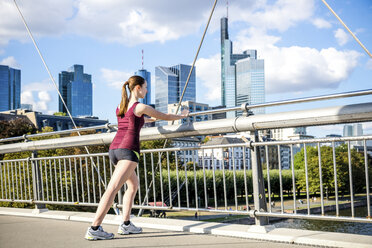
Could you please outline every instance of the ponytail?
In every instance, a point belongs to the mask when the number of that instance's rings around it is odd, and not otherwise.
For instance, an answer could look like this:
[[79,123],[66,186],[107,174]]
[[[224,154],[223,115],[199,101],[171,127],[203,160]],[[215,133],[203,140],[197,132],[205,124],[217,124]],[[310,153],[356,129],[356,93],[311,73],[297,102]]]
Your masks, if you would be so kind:
[[127,111],[128,109],[130,95],[128,98],[127,87],[127,85],[130,93],[131,93],[138,84],[141,88],[144,83],[145,83],[145,79],[143,77],[135,75],[135,76],[130,77],[124,84],[122,88],[122,95],[119,110],[119,112],[117,116],[123,117]]
[[130,84],[128,83],[130,82],[126,81],[123,86],[122,89],[122,99],[121,99],[119,111],[118,116],[119,116],[123,117],[124,115],[127,111],[128,105],[129,103],[129,99],[127,93],[126,86]]

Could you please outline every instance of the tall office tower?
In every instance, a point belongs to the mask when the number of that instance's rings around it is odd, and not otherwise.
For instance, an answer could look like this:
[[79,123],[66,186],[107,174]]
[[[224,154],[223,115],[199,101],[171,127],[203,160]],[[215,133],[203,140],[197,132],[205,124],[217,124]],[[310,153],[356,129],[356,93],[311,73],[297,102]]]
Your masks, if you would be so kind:
[[[74,65],[67,70],[69,71],[62,71],[59,75],[59,89],[66,104],[72,116],[76,117],[83,116],[93,116],[92,105],[92,90],[91,75],[85,74],[83,69],[83,65]],[[59,112],[67,112],[60,98],[59,100]]]
[[4,111],[16,109],[20,108],[21,104],[20,105],[21,79],[21,71],[10,67],[5,65],[0,65],[0,111]]
[[[233,107],[247,101],[250,104],[263,103],[265,99],[264,80],[264,60],[257,60],[257,50],[249,50],[245,51],[241,54],[233,54],[233,43],[229,40],[228,29],[228,19],[225,17],[221,19],[221,105],[228,107]],[[227,112],[227,118],[232,118],[236,116],[236,113],[232,112]],[[252,111],[255,113],[263,113],[264,109]],[[239,92],[239,97],[238,99],[237,92]]]
[[343,136],[345,137],[349,137],[353,136],[353,126],[351,125],[344,125],[343,132]]
[[[353,136],[362,136],[363,134],[363,128],[362,124],[358,123],[354,123],[356,124],[353,124],[353,132],[352,130]],[[351,143],[352,145],[357,146],[363,146],[363,142],[364,143],[361,139],[360,141],[356,141]]]
[[363,134],[363,128],[362,124],[358,123],[354,123],[356,124],[353,124],[352,132],[353,136],[362,136]]
[[135,71],[135,75],[137,75],[143,77],[147,82],[147,89],[148,91],[144,99],[140,99],[140,102],[146,104],[151,104],[151,73],[144,69],[141,69],[136,72]]
[[[264,68],[264,60],[260,59],[257,59],[257,50],[249,50],[244,52],[244,54],[249,54],[249,58],[238,60],[236,63],[236,105],[238,106],[244,103],[248,103],[250,105],[257,104],[265,102],[265,91]],[[264,108],[252,109],[253,114],[264,114],[265,110]],[[241,115],[242,111],[238,111],[238,115]]]
[[[168,104],[178,103],[180,99],[191,68],[192,67],[188,65],[181,64],[170,67],[159,66],[155,68],[155,83],[156,87],[155,100],[155,108],[163,113],[167,113],[168,109]],[[195,67],[192,73],[182,101],[191,101],[195,102],[196,98],[195,73]],[[159,126],[167,125],[167,121],[160,121],[155,124]]]
[[[362,124],[358,123],[355,123],[351,125],[344,125],[343,131],[343,135],[344,137],[361,136],[363,135],[363,128]],[[351,144],[353,146],[363,146],[363,141],[352,141]]]

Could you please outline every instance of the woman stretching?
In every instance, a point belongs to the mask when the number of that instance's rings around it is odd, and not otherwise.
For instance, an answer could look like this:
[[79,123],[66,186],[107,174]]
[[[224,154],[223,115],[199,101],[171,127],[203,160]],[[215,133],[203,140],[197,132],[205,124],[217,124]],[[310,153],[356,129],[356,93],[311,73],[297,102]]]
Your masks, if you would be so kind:
[[[150,106],[138,102],[138,98],[144,98],[147,92],[147,83],[141,76],[132,76],[123,84],[121,102],[116,111],[118,122],[118,130],[109,150],[109,158],[115,164],[115,169],[106,190],[99,203],[96,214],[91,227],[86,231],[85,239],[90,240],[97,240],[112,239],[115,234],[105,232],[101,226],[102,221],[113,203],[115,196],[125,182],[128,186],[123,198],[123,218],[118,230],[118,234],[142,233],[142,228],[136,227],[130,220],[130,215],[132,206],[138,187],[138,180],[135,169],[139,161],[140,145],[139,138],[140,130],[145,122],[152,122],[158,119],[165,120],[177,120],[188,117],[188,110],[182,111],[181,115],[165,114],[156,110]],[[128,100],[126,87],[129,87],[130,95]],[[145,114],[152,118],[143,117]]]

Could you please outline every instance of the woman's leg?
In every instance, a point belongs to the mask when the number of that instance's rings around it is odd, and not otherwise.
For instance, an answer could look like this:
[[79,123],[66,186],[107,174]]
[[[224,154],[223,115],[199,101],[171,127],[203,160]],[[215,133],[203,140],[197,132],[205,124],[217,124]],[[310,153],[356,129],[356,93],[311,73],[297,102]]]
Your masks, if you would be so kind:
[[123,197],[123,221],[129,221],[130,219],[130,215],[134,199],[135,196],[137,192],[138,186],[138,178],[135,172],[133,172],[131,176],[126,182],[127,186],[128,186]]
[[100,226],[104,218],[112,204],[116,194],[122,186],[132,175],[138,163],[128,160],[120,160],[117,164],[106,190],[101,199],[93,222],[91,226]]

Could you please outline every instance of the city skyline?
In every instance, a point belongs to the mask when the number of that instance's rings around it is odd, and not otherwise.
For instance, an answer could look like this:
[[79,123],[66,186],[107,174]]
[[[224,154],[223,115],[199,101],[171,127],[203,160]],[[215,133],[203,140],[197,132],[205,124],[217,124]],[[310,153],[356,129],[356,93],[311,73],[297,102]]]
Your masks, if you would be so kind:
[[[95,5],[88,1],[66,1],[52,4],[46,1],[39,0],[35,2],[42,8],[36,10],[31,3],[20,1],[19,4],[55,79],[60,71],[73,64],[81,64],[94,76],[93,91],[93,114],[101,119],[108,119],[112,123],[116,122],[114,111],[120,100],[120,89],[124,81],[141,67],[141,49],[146,51],[145,69],[149,71],[154,79],[154,71],[156,66],[182,63],[191,64],[213,3],[193,1],[171,4],[167,1],[160,1],[157,5],[149,4],[124,2],[114,6],[110,2],[103,5]],[[266,102],[351,91],[370,88],[368,80],[372,71],[372,61],[323,4],[319,1],[253,1],[247,2],[229,1],[229,38],[234,41],[234,48],[239,53],[248,49],[257,50],[258,55],[265,60]],[[5,17],[0,23],[0,27],[4,32],[0,39],[0,64],[6,64],[22,70],[22,103],[32,103],[35,110],[47,113],[57,112],[58,108],[57,94],[31,42],[15,8],[11,3],[1,2],[0,14]],[[196,64],[196,101],[206,103],[210,106],[220,105],[220,19],[226,15],[226,7],[224,2],[218,3]],[[367,0],[354,2],[329,0],[331,6],[370,51],[372,40],[371,32],[372,26],[371,16],[372,4]],[[267,113],[371,101],[371,96],[287,106],[266,109]],[[332,127],[319,127],[319,134],[342,133],[342,126]],[[372,131],[370,122],[365,129],[367,133]],[[84,8],[88,8],[92,15],[87,15]],[[308,133],[314,134],[310,127]],[[40,16],[41,10],[46,16]],[[153,90],[152,99],[156,96]]]
[[[265,82],[264,59],[259,59],[257,55],[257,50],[251,49],[246,50],[241,53],[234,53],[233,42],[229,39],[228,18],[224,16],[221,20],[221,99],[221,106],[232,107],[239,106],[248,102],[248,105],[264,103],[265,101]],[[233,118],[242,114],[242,111],[237,111],[235,112],[230,112],[226,113],[227,118]],[[251,113],[258,114],[265,114],[264,108],[259,109],[253,109]]]

